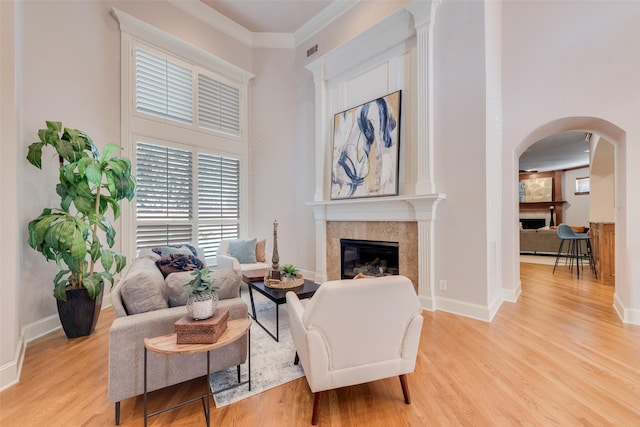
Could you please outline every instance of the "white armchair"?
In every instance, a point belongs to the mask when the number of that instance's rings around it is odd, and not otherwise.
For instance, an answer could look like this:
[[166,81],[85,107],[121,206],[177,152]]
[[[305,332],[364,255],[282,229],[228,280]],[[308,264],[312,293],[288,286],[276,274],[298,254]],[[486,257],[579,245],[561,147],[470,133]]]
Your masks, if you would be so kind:
[[229,242],[239,242],[244,240],[222,240],[217,251],[217,269],[233,269],[243,271],[253,270],[267,268],[271,268],[271,262],[272,254],[265,251],[265,262],[245,263],[241,263],[235,258],[230,255],[229,250]]
[[332,281],[322,284],[313,297],[303,305],[294,292],[286,293],[292,338],[296,349],[295,363],[301,362],[309,385],[314,397],[312,424],[317,424],[321,395],[323,391],[377,380],[399,375],[406,405],[411,403],[406,375],[414,371],[423,321],[420,304],[411,281],[403,276],[385,276],[387,277]]

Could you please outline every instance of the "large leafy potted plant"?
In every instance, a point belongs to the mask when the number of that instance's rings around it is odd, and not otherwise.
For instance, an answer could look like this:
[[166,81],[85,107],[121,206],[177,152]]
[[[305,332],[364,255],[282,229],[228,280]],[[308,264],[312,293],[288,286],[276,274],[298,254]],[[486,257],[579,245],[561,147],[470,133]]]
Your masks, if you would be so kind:
[[131,170],[131,161],[113,155],[120,147],[114,144],[105,145],[102,155],[89,136],[80,130],[63,128],[60,122],[46,121],[47,128],[38,130],[39,141],[30,144],[27,158],[30,163],[42,169],[42,148],[49,145],[56,150],[59,160],[59,182],[56,187],[56,192],[60,197],[60,208],[45,208],[40,215],[28,224],[28,244],[43,255],[47,261],[55,261],[59,270],[53,281],[60,319],[68,338],[90,335],[99,316],[105,280],[113,283],[113,274],[120,272],[127,265],[125,256],[112,250],[116,233],[108,216],[110,212],[116,220],[120,215],[120,201],[124,199],[132,200],[135,192],[135,180]]

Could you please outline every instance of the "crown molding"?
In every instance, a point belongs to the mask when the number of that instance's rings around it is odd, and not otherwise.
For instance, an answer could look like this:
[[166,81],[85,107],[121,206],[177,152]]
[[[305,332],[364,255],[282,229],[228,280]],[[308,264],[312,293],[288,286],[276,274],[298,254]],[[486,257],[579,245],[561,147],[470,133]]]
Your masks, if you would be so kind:
[[339,1],[335,0],[324,9],[299,28],[293,33],[271,33],[259,32],[253,33],[229,18],[221,14],[198,0],[166,0],[167,2],[216,29],[250,47],[273,48],[295,48],[342,15],[362,0]]
[[341,16],[363,0],[341,1],[334,0],[331,4],[317,14],[295,31],[293,35],[296,47],[307,40],[312,36]]
[[168,0],[166,1],[194,17],[248,46],[252,46],[252,33],[248,30],[229,18],[221,14],[198,0]]

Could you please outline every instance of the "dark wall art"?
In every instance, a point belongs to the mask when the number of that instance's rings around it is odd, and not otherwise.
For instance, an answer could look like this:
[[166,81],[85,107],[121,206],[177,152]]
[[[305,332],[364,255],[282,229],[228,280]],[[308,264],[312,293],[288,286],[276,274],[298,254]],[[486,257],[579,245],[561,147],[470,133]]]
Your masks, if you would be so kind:
[[342,199],[397,195],[398,189],[401,94],[401,90],[339,113],[334,116],[334,127],[331,184],[331,199]]

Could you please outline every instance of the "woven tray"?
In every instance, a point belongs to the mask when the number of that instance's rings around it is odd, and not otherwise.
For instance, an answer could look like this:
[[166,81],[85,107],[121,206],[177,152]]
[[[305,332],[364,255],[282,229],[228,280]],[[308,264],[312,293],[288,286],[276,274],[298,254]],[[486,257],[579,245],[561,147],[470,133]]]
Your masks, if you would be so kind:
[[264,282],[266,286],[270,288],[281,289],[289,289],[301,286],[304,284],[304,279],[302,275],[298,275],[295,279],[288,281],[283,281],[271,279],[267,276],[264,277]]

